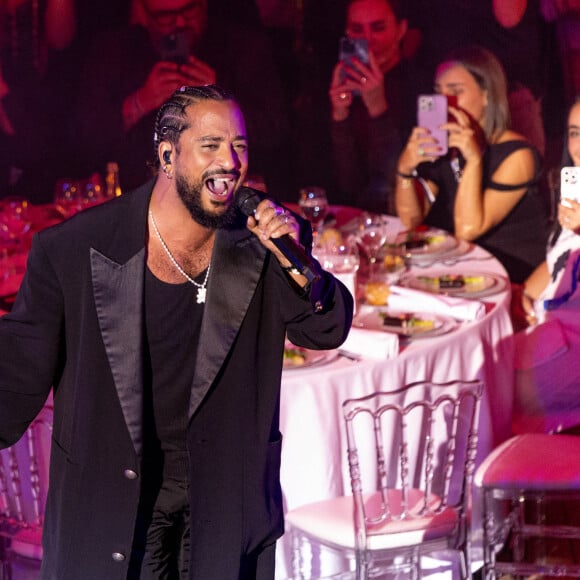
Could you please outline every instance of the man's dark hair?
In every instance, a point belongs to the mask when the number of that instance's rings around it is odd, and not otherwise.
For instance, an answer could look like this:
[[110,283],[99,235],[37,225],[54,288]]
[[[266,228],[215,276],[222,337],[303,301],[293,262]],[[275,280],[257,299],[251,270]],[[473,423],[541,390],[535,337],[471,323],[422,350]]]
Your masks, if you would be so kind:
[[160,164],[158,156],[158,146],[163,141],[169,141],[179,153],[178,143],[180,134],[189,127],[187,120],[186,110],[190,105],[209,100],[220,101],[235,100],[232,94],[228,91],[215,85],[206,85],[204,86],[184,86],[176,90],[173,94],[160,108],[157,114],[153,141],[154,151],[154,165],[158,168]]

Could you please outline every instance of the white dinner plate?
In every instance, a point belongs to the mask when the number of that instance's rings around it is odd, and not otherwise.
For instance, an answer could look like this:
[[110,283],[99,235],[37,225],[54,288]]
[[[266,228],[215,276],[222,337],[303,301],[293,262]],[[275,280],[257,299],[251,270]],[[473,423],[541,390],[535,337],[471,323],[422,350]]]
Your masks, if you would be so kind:
[[284,357],[283,368],[284,371],[292,371],[310,368],[316,366],[321,366],[329,363],[336,359],[339,355],[337,351],[333,350],[327,350],[317,351],[291,345],[291,346],[286,345],[286,349],[293,351],[297,358]]
[[[371,330],[378,330],[386,332],[395,333],[402,337],[411,339],[432,337],[441,335],[449,332],[457,327],[457,321],[451,317],[435,314],[428,313],[402,312],[393,310],[386,307],[377,307],[359,314],[355,318],[353,322],[353,326]],[[406,318],[412,318],[420,322],[416,325],[408,325],[404,327],[394,324],[385,323],[385,316],[394,317],[404,316]],[[419,323],[431,323],[428,327]]]
[[424,254],[407,257],[406,260],[409,265],[414,265],[422,267],[428,267],[438,262],[444,264],[448,263],[452,266],[456,259],[470,252],[474,248],[473,244],[465,240],[457,239],[457,243],[454,247],[450,247],[448,250],[439,252],[435,254]]
[[399,232],[395,240],[396,245],[407,259],[414,260],[432,259],[449,253],[455,250],[459,243],[458,239],[447,232],[439,229],[431,228],[427,230],[418,232]]
[[[423,274],[408,274],[398,283],[402,286],[433,293],[459,297],[464,298],[480,298],[498,293],[502,291],[506,288],[508,283],[507,279],[502,276],[490,273],[470,272],[461,275],[447,272],[439,272],[422,275]],[[446,280],[448,277],[453,278],[462,277],[466,280],[462,286],[450,286],[440,287],[440,283],[441,279]]]

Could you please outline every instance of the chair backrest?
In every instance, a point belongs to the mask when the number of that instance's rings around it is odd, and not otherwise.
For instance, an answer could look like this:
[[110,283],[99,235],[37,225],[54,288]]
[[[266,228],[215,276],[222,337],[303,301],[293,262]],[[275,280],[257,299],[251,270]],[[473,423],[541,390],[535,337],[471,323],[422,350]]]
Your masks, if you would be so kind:
[[7,536],[12,536],[20,529],[28,527],[42,527],[46,495],[47,494],[50,445],[52,430],[52,409],[46,407],[31,424],[21,439],[11,447],[0,451],[0,535]]
[[[475,465],[477,446],[477,428],[483,384],[479,381],[452,381],[445,383],[419,382],[391,392],[377,392],[361,398],[347,400],[342,404],[346,428],[350,474],[354,503],[355,533],[359,549],[364,549],[369,528],[386,521],[412,519],[436,514],[449,507],[456,508],[461,524],[465,525],[466,511]],[[375,501],[367,501],[370,493],[374,493]],[[417,505],[416,497],[422,498]]]

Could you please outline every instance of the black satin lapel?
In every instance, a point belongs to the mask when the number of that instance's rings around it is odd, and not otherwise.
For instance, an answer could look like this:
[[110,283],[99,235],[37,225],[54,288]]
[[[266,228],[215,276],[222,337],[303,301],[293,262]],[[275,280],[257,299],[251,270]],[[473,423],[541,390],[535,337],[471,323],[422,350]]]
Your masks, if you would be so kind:
[[234,341],[254,293],[262,271],[266,250],[256,237],[247,231],[230,231],[218,230],[213,250],[212,265],[208,282],[207,300],[205,305],[196,365],[196,370],[190,402],[189,417],[193,415],[209,389],[224,361]]
[[141,455],[142,441],[142,421],[143,345],[143,287],[145,252],[144,248],[124,264],[118,264],[91,248],[91,265],[93,289],[100,328],[110,366],[127,426],[137,454]]

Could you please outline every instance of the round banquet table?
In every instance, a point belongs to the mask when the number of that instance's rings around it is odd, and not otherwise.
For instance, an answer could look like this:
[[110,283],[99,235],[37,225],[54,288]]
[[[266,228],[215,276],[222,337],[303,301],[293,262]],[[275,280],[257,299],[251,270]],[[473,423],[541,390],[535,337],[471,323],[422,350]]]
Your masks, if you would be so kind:
[[[394,390],[412,382],[426,380],[444,382],[454,379],[481,379],[485,384],[480,416],[478,448],[478,463],[499,443],[511,435],[512,394],[513,390],[511,341],[505,339],[512,334],[509,307],[511,294],[509,283],[500,292],[482,298],[487,310],[482,319],[460,323],[453,331],[439,336],[420,338],[403,345],[398,355],[387,360],[350,360],[341,356],[329,356],[326,364],[303,368],[290,368],[283,371],[281,397],[280,428],[283,435],[281,478],[285,509],[289,510],[305,504],[350,493],[350,481],[347,462],[346,441],[341,405],[345,399],[363,396],[377,390]],[[470,245],[470,250],[461,256],[428,266],[411,266],[411,271],[426,275],[442,271],[459,274],[469,272],[488,273],[508,279],[502,264],[481,248]],[[289,538],[287,534],[278,542],[276,579],[291,578]],[[472,529],[475,544],[481,531],[480,518],[474,511]],[[396,218],[389,218],[390,228],[403,229]],[[313,570],[311,578],[321,578],[322,570]],[[478,509],[478,500],[474,497],[474,510]]]
[[[413,340],[402,345],[398,355],[387,360],[363,359],[354,361],[329,351],[325,364],[285,370],[282,377],[280,427],[284,437],[281,468],[281,480],[286,510],[308,503],[349,493],[350,487],[341,404],[345,399],[363,396],[377,390],[394,390],[412,382],[426,380],[444,382],[454,379],[482,379],[485,387],[480,416],[478,451],[478,462],[494,447],[511,435],[512,394],[513,390],[511,341],[504,340],[513,333],[509,314],[510,290],[508,284],[498,293],[481,298],[487,307],[485,317],[471,322],[461,322],[448,334]],[[470,246],[468,252],[429,266],[411,266],[411,273],[416,271],[424,275],[434,274],[443,268],[450,273],[479,272],[507,278],[506,272],[497,260],[477,246]],[[276,562],[276,580],[291,578],[289,537],[285,536],[278,543]],[[31,233],[62,220],[52,205],[34,207]],[[339,228],[356,217],[360,210],[337,206],[333,208]],[[0,296],[17,291],[21,275],[0,283]],[[402,229],[399,220],[389,216],[390,237]],[[323,571],[318,569],[310,578],[319,578]],[[474,529],[481,518],[474,512]],[[480,530],[475,529],[474,543]],[[474,510],[478,502],[474,498]]]

